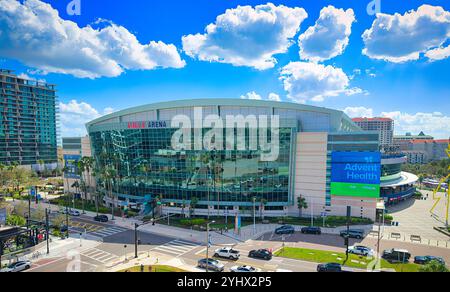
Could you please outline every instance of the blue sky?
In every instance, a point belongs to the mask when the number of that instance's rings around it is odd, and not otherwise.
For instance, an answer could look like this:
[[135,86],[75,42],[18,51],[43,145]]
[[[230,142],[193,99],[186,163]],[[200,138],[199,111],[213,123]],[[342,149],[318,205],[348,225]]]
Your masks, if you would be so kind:
[[[298,102],[344,110],[351,116],[389,116],[396,120],[398,133],[424,131],[440,138],[450,137],[449,77],[450,59],[450,3],[446,1],[405,1],[381,0],[381,15],[369,15],[366,10],[370,0],[239,1],[221,0],[164,1],[118,0],[81,0],[81,15],[68,15],[65,9],[70,0],[47,0],[48,6],[37,0],[21,1],[4,0],[0,10],[0,67],[14,70],[19,74],[57,84],[61,108],[62,135],[80,135],[84,133],[83,123],[100,115],[129,107],[160,101],[194,98],[256,98]],[[207,34],[204,28],[213,23],[214,28]],[[388,30],[379,29],[388,25]]]

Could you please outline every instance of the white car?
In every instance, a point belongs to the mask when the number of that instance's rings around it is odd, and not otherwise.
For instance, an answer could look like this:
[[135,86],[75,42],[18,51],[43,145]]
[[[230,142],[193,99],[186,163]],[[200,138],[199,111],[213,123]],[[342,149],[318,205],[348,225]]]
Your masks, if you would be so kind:
[[250,266],[235,266],[230,269],[231,272],[239,272],[250,273],[261,272],[261,270]]
[[352,246],[348,248],[349,253],[362,256],[369,257],[373,257],[374,253],[374,250],[370,248],[363,246]]
[[228,247],[226,248],[222,248],[215,251],[214,256],[214,257],[218,257],[225,258],[232,260],[238,260],[240,256],[240,252]]
[[81,215],[81,213],[79,211],[75,210],[69,210],[69,215],[76,217],[82,216]]
[[18,262],[17,262],[8,266],[8,267],[1,270],[0,271],[1,272],[8,273],[19,272],[24,271],[30,269],[32,265],[30,261],[20,261]]

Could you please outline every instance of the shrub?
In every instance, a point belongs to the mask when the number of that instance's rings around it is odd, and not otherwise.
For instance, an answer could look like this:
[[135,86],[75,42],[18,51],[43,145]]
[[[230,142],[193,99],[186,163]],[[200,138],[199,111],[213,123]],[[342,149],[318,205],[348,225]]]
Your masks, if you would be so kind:
[[11,215],[9,216],[8,216],[6,224],[10,226],[25,226],[26,224],[26,219],[23,217],[16,215]]
[[204,219],[183,219],[185,220],[180,220],[180,224],[184,226],[190,226],[188,227],[199,225],[204,225],[207,221]]

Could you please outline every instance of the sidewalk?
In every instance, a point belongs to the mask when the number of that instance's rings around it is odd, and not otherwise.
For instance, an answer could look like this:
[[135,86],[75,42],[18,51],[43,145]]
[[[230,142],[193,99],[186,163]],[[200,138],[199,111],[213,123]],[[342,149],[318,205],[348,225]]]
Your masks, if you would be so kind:
[[129,260],[125,260],[125,257],[122,257],[109,265],[105,267],[105,272],[116,272],[121,271],[142,265],[147,266],[162,265],[174,267],[190,272],[201,272],[203,271],[193,266],[185,263],[182,259],[167,255],[159,253],[153,253],[145,253],[140,255],[138,259],[134,259],[132,254],[128,255]]
[[[73,236],[71,235],[68,239],[62,240],[56,237],[51,237],[51,241],[49,244],[49,249],[50,253],[47,255],[47,246],[45,241],[39,244],[38,248],[26,254],[20,254],[16,256],[7,257],[7,255],[3,256],[3,261],[14,262],[20,260],[28,260],[33,261],[47,259],[59,258],[63,257],[66,258],[69,256],[73,256],[84,251],[95,247],[101,244],[101,242],[86,238],[87,239],[82,238],[80,247],[80,242],[79,235]],[[33,255],[39,255],[34,257]]]

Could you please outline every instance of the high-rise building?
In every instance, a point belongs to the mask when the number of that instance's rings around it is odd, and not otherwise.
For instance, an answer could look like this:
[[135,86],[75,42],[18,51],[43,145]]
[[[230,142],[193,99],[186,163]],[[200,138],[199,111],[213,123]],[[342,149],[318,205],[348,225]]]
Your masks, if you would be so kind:
[[353,121],[361,128],[366,131],[378,131],[380,134],[380,143],[381,147],[391,146],[393,145],[394,127],[394,121],[389,118],[354,118]]
[[[74,193],[78,191],[75,187],[72,187],[77,180],[78,182],[81,178],[80,174],[78,171],[78,162],[84,157],[91,157],[91,151],[90,140],[88,136],[83,137],[63,137],[62,140],[63,157],[65,169],[64,178],[64,185],[65,191],[70,193]],[[82,174],[84,180],[86,180],[85,184],[90,184],[92,188],[96,182],[92,176],[92,170],[90,174],[86,172]]]
[[48,169],[57,167],[57,99],[55,85],[49,84],[43,82],[30,80],[16,75],[10,70],[0,69],[0,163],[7,164],[17,163],[20,165],[33,167],[38,170],[44,165]]

